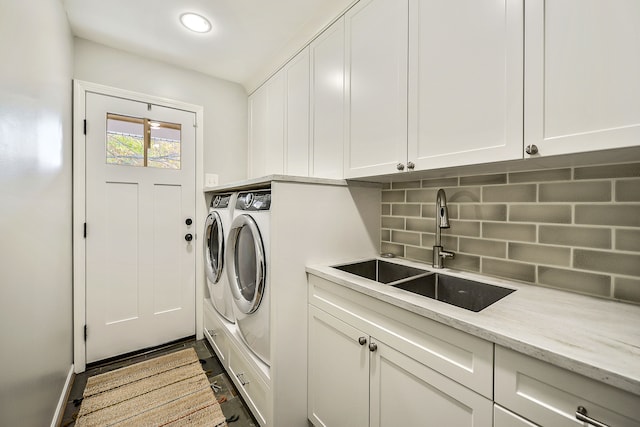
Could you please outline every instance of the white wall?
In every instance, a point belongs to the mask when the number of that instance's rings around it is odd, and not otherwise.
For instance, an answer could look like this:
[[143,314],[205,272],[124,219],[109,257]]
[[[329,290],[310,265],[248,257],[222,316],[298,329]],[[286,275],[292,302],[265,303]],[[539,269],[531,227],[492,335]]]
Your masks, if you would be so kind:
[[0,0],[0,146],[0,425],[41,426],[50,424],[72,363],[72,309],[71,188],[71,90],[73,42],[61,2],[49,0]]
[[75,53],[74,78],[86,81],[204,106],[204,173],[218,173],[221,184],[246,179],[247,171],[247,93],[241,85],[177,67],[165,63],[131,54],[83,39],[75,38]]

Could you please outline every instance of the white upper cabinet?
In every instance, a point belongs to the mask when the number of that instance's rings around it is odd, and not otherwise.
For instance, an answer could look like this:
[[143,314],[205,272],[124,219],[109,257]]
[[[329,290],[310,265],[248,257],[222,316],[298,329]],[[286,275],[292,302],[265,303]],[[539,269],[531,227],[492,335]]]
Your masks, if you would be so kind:
[[294,58],[284,67],[285,101],[284,155],[284,174],[303,176],[309,176],[309,86],[310,82],[309,49],[306,48]]
[[542,156],[615,148],[640,144],[640,29],[640,2],[636,0],[526,0],[525,69],[525,146],[535,145]]
[[284,81],[282,70],[270,79],[249,97],[249,148],[248,177],[250,178],[273,174],[282,174],[284,167],[284,148],[283,144],[284,134]]
[[385,174],[395,171],[397,163],[405,163],[407,155],[407,88],[408,32],[408,0],[362,0],[345,14],[346,50],[346,105],[345,177]]
[[311,80],[310,109],[311,125],[311,169],[310,174],[315,177],[330,178],[343,178],[344,106],[344,19],[340,18],[310,44]]
[[409,130],[407,163],[414,163],[416,170],[501,161],[522,158],[523,130],[523,0],[410,0],[409,73]]

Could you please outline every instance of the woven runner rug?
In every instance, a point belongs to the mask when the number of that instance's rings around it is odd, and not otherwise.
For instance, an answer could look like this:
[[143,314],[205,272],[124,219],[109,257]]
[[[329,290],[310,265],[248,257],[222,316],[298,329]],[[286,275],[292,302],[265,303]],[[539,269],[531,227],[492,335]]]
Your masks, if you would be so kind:
[[75,426],[226,426],[225,418],[207,379],[194,348],[189,348],[88,378],[81,406]]

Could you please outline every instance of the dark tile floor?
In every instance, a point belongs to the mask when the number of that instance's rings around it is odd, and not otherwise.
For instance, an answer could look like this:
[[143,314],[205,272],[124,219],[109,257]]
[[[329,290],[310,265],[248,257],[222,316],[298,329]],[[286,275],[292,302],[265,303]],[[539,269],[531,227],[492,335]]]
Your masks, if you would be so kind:
[[75,425],[75,419],[80,408],[80,403],[73,401],[81,398],[88,378],[94,375],[106,372],[185,348],[194,347],[200,359],[204,361],[203,367],[211,384],[215,385],[214,392],[219,401],[227,399],[220,404],[225,416],[229,419],[237,415],[237,421],[229,422],[229,427],[258,427],[259,425],[254,418],[212,349],[206,340],[196,340],[192,338],[155,349],[96,364],[89,365],[84,373],[76,375],[74,380],[66,406],[61,425],[63,427],[70,427]]

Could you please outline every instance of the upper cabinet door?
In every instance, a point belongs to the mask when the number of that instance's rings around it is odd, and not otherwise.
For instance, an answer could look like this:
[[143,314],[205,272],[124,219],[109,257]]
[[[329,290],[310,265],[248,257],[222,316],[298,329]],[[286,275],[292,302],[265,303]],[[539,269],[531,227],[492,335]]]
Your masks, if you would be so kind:
[[410,0],[409,79],[409,125],[408,162],[415,163],[415,169],[430,169],[522,158],[523,122],[523,0]]
[[307,47],[288,63],[284,68],[285,98],[285,121],[284,148],[285,154],[284,173],[289,175],[304,176],[309,176],[309,84],[310,80],[309,57],[309,50]]
[[407,79],[408,43],[408,0],[362,0],[345,14],[346,50],[346,105],[345,178],[392,173],[397,171],[397,164],[405,164],[407,155]]
[[283,72],[279,72],[269,80],[249,97],[249,143],[248,152],[249,156],[248,169],[248,177],[253,178],[273,174],[282,174],[284,167],[284,84]]
[[344,104],[344,19],[340,18],[310,44],[311,68],[311,135],[312,165],[311,176],[326,178],[343,178]]
[[267,118],[267,93],[266,86],[263,85],[249,96],[248,103],[249,126],[248,145],[248,177],[252,178],[265,175],[265,165],[264,160],[266,148]]
[[640,1],[633,0],[526,0],[525,69],[525,145],[536,145],[542,156],[640,145]]

